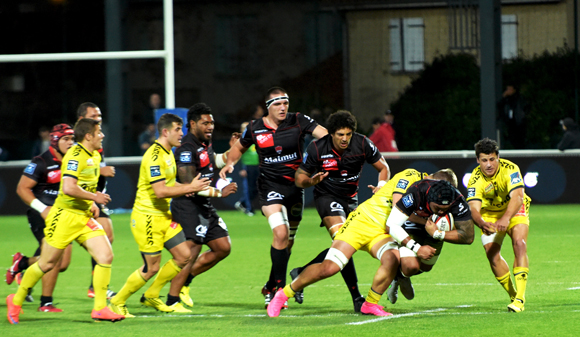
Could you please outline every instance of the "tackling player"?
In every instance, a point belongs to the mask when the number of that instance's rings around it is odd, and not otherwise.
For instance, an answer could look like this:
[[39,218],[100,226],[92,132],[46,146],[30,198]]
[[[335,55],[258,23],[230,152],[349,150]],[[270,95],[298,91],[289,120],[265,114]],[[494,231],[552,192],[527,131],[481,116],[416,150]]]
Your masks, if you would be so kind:
[[[193,303],[189,293],[189,286],[194,277],[208,270],[229,255],[231,248],[231,244],[226,224],[217,213],[209,198],[223,198],[237,192],[237,183],[230,183],[220,190],[215,187],[214,169],[224,167],[227,153],[215,154],[211,143],[214,126],[214,121],[211,108],[202,102],[192,106],[187,113],[188,132],[183,138],[181,144],[175,151],[174,156],[177,163],[177,182],[185,184],[190,182],[198,173],[203,178],[208,178],[212,186],[191,196],[175,197],[171,203],[171,212],[175,221],[181,224],[186,240],[186,244],[190,252],[190,261],[172,281],[166,304],[177,312],[192,312],[179,303],[180,297],[183,303],[191,307]],[[211,248],[200,255],[201,248],[204,244]],[[237,137],[231,137],[235,141],[240,136],[236,133]]]
[[62,180],[57,198],[46,219],[45,242],[42,248],[39,260],[27,269],[16,294],[9,295],[6,300],[8,310],[7,317],[11,324],[19,324],[19,316],[24,299],[29,288],[33,287],[44,274],[53,269],[64,253],[65,248],[74,240],[83,246],[93,257],[97,262],[94,275],[95,297],[91,317],[96,320],[118,321],[124,319],[123,315],[116,314],[107,307],[106,298],[107,287],[110,280],[113,252],[102,226],[92,218],[98,216],[99,209],[95,203],[107,204],[111,197],[96,190],[99,173],[100,156],[97,150],[102,147],[103,134],[99,122],[89,119],[82,119],[77,122],[74,128],[75,139],[77,143],[65,155],[62,162]]
[[272,264],[268,281],[262,289],[266,308],[275,293],[275,289],[283,287],[286,283],[286,276],[289,257],[298,226],[302,218],[304,199],[304,190],[295,185],[295,173],[302,160],[302,150],[304,146],[304,138],[306,134],[311,134],[318,139],[326,135],[327,130],[309,117],[300,113],[289,113],[289,98],[287,92],[279,87],[272,87],[266,94],[266,100],[267,114],[263,117],[252,121],[247,127],[241,138],[231,148],[227,160],[226,166],[220,171],[220,177],[226,180],[226,174],[234,171],[234,165],[251,145],[255,143],[260,162],[260,176],[258,180],[258,188],[259,198],[263,213],[267,219],[273,234],[273,240],[270,252]]
[[[86,102],[79,105],[77,109],[77,115],[78,119],[87,118],[95,120],[102,124],[102,114],[100,108],[95,104],[90,102]],[[108,166],[105,162],[104,152],[102,148],[98,150],[101,157],[100,175],[97,187],[97,190],[106,194],[106,177],[114,177],[116,172],[114,166]],[[97,204],[100,209],[97,220],[101,225],[105,231],[110,242],[112,244],[114,240],[113,225],[109,215],[109,209],[103,204]],[[91,276],[91,283],[88,289],[87,294],[89,298],[94,298],[94,291]],[[107,289],[107,298],[110,298],[116,294],[112,291]],[[91,259],[93,275],[96,264],[95,259]]]
[[[349,112],[344,110],[339,110],[331,115],[328,119],[327,124],[329,134],[313,142],[308,146],[303,162],[295,173],[296,186],[303,188],[314,186],[314,198],[317,210],[322,222],[320,226],[324,226],[333,240],[336,235],[350,213],[358,204],[358,185],[364,162],[371,164],[379,173],[377,186],[372,192],[378,191],[389,179],[390,174],[388,165],[378,150],[368,138],[356,132],[357,124],[356,118]],[[355,312],[359,312],[364,300],[359,291],[357,277],[353,259],[350,259],[345,268],[341,270],[341,274],[351,294]],[[327,248],[306,265],[292,270],[290,274],[294,280],[304,268],[314,263],[322,263],[329,250]],[[296,302],[303,303],[303,291],[298,291],[295,296]]]
[[[6,282],[11,285],[17,273],[23,271],[38,260],[44,239],[45,219],[57,196],[60,185],[61,175],[61,164],[63,156],[74,143],[73,128],[67,124],[59,124],[54,126],[50,132],[50,146],[48,150],[38,156],[34,157],[25,169],[17,186],[17,193],[23,202],[31,207],[27,210],[27,217],[32,232],[40,245],[32,257],[27,257],[18,252],[13,257],[13,263],[6,273]],[[46,273],[42,279],[42,294],[38,311],[47,312],[63,312],[54,306],[52,295],[59,272],[65,271],[70,263],[72,247],[70,244],[65,250],[63,257],[50,272]]]
[[[173,221],[170,209],[170,198],[196,193],[207,189],[210,181],[206,178],[200,178],[200,173],[187,184],[176,183],[177,168],[171,149],[181,144],[183,121],[178,115],[167,113],[160,117],[157,126],[159,137],[144,154],[141,164],[136,197],[131,218],[131,230],[143,258],[144,265],[133,272],[128,278],[124,286],[111,300],[111,306],[114,311],[127,317],[135,317],[128,312],[126,305],[127,299],[145,285],[150,278],[157,274],[156,278],[149,288],[142,296],[140,301],[143,305],[152,307],[163,312],[172,312],[176,310],[169,307],[159,298],[159,294],[164,285],[173,279],[190,260],[191,253],[185,241],[185,236],[179,223]],[[160,270],[161,253],[163,248],[167,249],[172,255],[173,259],[168,260]]]
[[[473,171],[468,186],[468,194],[467,199],[471,208],[474,222],[481,230],[482,234],[481,239],[493,273],[498,281],[508,293],[512,302],[508,306],[508,310],[512,312],[524,312],[525,293],[529,268],[529,262],[527,254],[527,238],[529,230],[529,210],[531,199],[525,194],[523,180],[518,166],[509,160],[499,158],[499,148],[496,142],[488,138],[484,138],[475,144],[475,149],[478,165]],[[509,266],[501,255],[501,247],[506,233],[511,237],[514,254],[513,272],[515,280],[515,289],[511,279]]]

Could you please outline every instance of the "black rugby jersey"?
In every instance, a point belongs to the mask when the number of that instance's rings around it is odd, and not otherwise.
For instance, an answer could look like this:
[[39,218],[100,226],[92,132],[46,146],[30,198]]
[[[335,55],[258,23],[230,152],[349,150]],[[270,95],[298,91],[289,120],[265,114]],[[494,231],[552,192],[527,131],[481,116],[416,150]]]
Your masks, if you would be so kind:
[[61,161],[57,160],[54,154],[54,150],[51,146],[47,151],[38,156],[34,157],[24,170],[23,175],[37,182],[32,191],[36,198],[47,206],[51,206],[53,205],[58,194],[61,178]]
[[[195,176],[201,172],[201,178],[206,178],[210,179],[210,186],[215,187],[214,173],[215,167],[215,154],[211,143],[207,145],[201,142],[197,137],[188,132],[182,139],[181,146],[175,149],[174,153],[176,164],[178,168],[186,166],[195,166]],[[183,196],[172,199],[175,201],[181,202],[185,201],[193,203],[203,211],[208,211],[213,210],[213,206],[210,201],[209,197],[201,196],[197,195],[190,197]],[[178,183],[183,183],[180,178],[178,173],[176,179]]]
[[244,131],[240,139],[240,143],[243,147],[248,148],[254,143],[260,160],[260,175],[270,181],[282,184],[289,185],[294,183],[295,172],[299,166],[302,160],[302,151],[304,144],[304,138],[306,134],[311,134],[319,124],[311,118],[300,113],[288,113],[285,120],[279,125],[277,129],[273,129],[264,124],[263,117],[251,122]]
[[[106,181],[106,177],[102,175],[100,175],[98,181],[97,187],[97,191],[99,191],[105,193],[106,193],[106,186],[107,182]],[[102,148],[98,150],[97,150],[101,156],[101,162],[100,166],[101,168],[108,165],[105,162],[104,151]]]
[[[427,217],[434,214],[430,208],[427,201],[427,196],[432,185],[438,182],[438,180],[424,179],[411,185],[396,205],[402,212],[409,216],[414,212],[419,216],[423,217]],[[455,221],[467,221],[472,219],[471,216],[470,208],[462,194],[454,187],[454,195],[452,205],[449,212],[453,215]]]
[[329,194],[340,197],[354,197],[358,192],[358,188],[360,176],[364,163],[374,164],[382,158],[381,154],[370,140],[366,136],[354,132],[349,145],[341,156],[333,149],[332,138],[330,134],[327,135],[318,140],[312,142],[308,147],[304,156],[303,162],[299,167],[310,174],[323,171],[329,173],[327,177],[321,182],[315,186],[314,195],[316,197],[320,195]]

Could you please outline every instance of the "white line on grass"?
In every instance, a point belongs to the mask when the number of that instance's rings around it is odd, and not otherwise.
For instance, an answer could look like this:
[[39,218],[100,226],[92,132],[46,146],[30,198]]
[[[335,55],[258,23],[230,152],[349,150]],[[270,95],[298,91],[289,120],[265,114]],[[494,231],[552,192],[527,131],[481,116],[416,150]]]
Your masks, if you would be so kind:
[[580,287],[573,287],[571,288],[566,289],[568,290],[579,290],[580,288]]

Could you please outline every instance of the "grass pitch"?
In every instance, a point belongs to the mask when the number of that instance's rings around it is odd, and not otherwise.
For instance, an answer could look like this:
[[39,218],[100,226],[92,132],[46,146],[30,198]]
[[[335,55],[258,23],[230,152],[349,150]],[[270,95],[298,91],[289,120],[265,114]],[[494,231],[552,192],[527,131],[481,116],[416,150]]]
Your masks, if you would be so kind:
[[[382,318],[354,314],[350,297],[341,277],[337,275],[305,289],[305,304],[299,305],[291,300],[289,309],[282,312],[279,318],[267,318],[260,290],[269,275],[271,232],[263,216],[248,217],[241,213],[232,211],[219,212],[228,226],[232,242],[232,254],[211,270],[193,280],[191,293],[195,303],[192,314],[162,314],[139,304],[139,298],[148,285],[129,299],[126,306],[138,317],[113,324],[106,322],[95,323],[89,318],[93,302],[86,295],[90,279],[90,256],[75,243],[72,262],[68,270],[60,275],[54,295],[55,303],[64,313],[41,313],[36,311],[39,305],[40,283],[34,288],[35,303],[24,303],[19,325],[11,326],[5,318],[6,312],[5,297],[16,290],[16,283],[0,285],[0,331],[1,335],[42,336],[90,335],[129,336],[173,336],[177,335],[232,336],[268,335],[273,336],[365,336],[385,334],[391,336],[486,336],[509,335],[542,336],[580,336],[580,310],[580,249],[575,245],[580,242],[578,205],[531,205],[531,227],[528,243],[530,270],[525,311],[518,314],[507,312],[508,296],[495,279],[488,265],[476,230],[476,241],[470,246],[446,244],[434,270],[412,278],[416,293],[415,300],[407,301],[402,296],[394,306],[390,304],[385,295],[381,301],[394,316]],[[112,215],[115,231],[113,270],[111,288],[116,291],[123,285],[128,275],[141,265],[142,260],[129,229],[129,214]],[[24,216],[0,217],[0,267],[4,270],[9,267],[12,254],[18,251],[28,255],[34,252],[36,244]],[[289,269],[304,264],[330,245],[330,239],[325,230],[318,227],[320,221],[314,209],[307,209],[290,260]],[[378,263],[363,251],[354,255],[361,293],[366,295]],[[503,254],[510,265],[514,262],[509,240],[505,240]],[[170,257],[169,253],[164,252],[163,263]],[[167,285],[161,295],[167,295]]]

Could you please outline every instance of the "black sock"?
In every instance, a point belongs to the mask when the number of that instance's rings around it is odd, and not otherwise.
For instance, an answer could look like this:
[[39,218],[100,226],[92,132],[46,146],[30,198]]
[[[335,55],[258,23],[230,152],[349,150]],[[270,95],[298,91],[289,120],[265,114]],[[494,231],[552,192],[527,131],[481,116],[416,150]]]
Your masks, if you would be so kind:
[[53,300],[53,297],[51,296],[41,296],[40,302],[40,306],[42,307],[47,305],[48,304],[52,304]]
[[353,300],[361,296],[358,287],[358,281],[354,263],[353,259],[351,258],[344,268],[341,270],[341,274],[351,294]]
[[166,305],[169,306],[170,306],[180,301],[180,300],[179,296],[173,296],[168,294],[167,296]]
[[302,267],[301,268],[300,272],[307,267],[313,264],[318,263],[322,263],[324,260],[329,250],[329,247],[321,252],[312,260]]
[[194,277],[193,275],[189,274],[184,284],[184,286],[189,286],[191,283]]
[[29,263],[28,262],[29,258],[25,256],[24,255],[20,261],[19,260],[18,266],[18,270],[22,271],[27,269],[29,267]]
[[[93,274],[94,273],[94,270],[97,264],[97,262],[92,258],[91,257],[92,270],[91,268]],[[93,275],[92,273],[91,275],[90,288],[93,288]]]
[[286,277],[288,261],[289,254],[287,248],[279,250],[272,247],[271,248],[272,271],[272,275],[274,278],[274,288],[283,288],[286,284]]

